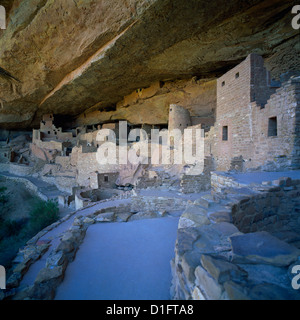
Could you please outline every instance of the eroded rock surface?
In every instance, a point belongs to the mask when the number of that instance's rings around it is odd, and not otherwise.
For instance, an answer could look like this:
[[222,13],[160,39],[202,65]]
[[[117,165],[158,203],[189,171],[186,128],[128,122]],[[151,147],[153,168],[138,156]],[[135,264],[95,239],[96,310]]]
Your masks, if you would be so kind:
[[275,77],[286,71],[299,69],[299,33],[291,27],[291,9],[293,1],[254,0],[245,2],[234,0],[226,1],[206,1],[142,0],[115,2],[105,0],[91,1],[59,1],[35,0],[23,1],[15,0],[9,9],[7,30],[0,30],[0,65],[21,81],[21,83],[0,79],[1,128],[24,128],[38,124],[42,114],[49,113],[76,116],[87,110],[100,111],[117,103],[134,90],[147,87],[155,81],[173,80],[195,76],[208,79],[214,78],[244,59],[251,52],[255,52],[266,57],[267,66]]

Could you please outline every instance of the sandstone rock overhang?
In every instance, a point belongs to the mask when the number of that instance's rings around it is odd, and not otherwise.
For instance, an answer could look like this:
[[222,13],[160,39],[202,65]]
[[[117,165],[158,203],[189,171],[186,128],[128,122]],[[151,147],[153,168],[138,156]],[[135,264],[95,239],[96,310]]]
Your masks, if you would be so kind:
[[0,98],[2,108],[0,112],[0,128],[15,129],[34,127],[38,124],[43,114],[49,113],[76,116],[96,105],[99,110],[116,103],[135,89],[149,86],[152,82],[162,80],[172,80],[196,76],[200,78],[214,78],[220,75],[241,61],[252,51],[264,56],[273,77],[277,77],[283,72],[299,69],[299,32],[291,27],[291,11],[294,1],[266,0],[254,0],[243,2],[236,0],[220,1],[193,0],[189,1],[171,0],[140,0],[120,2],[112,2],[107,0],[87,1],[79,1],[15,0],[9,12],[6,30],[0,30],[0,66],[22,81],[14,89],[8,81],[0,79]]

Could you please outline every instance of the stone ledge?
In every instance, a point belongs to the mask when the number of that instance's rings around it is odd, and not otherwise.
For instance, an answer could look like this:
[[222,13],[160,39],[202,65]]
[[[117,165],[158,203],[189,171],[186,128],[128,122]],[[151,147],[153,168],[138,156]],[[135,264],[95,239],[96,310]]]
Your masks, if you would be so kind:
[[[214,299],[247,300],[270,299],[283,299],[300,300],[300,293],[292,289],[289,277],[289,271],[294,264],[300,263],[300,250],[294,246],[283,241],[265,232],[242,233],[232,223],[234,214],[242,207],[245,217],[249,217],[248,224],[252,224],[256,215],[251,216],[251,201],[256,201],[261,210],[267,211],[268,206],[273,205],[279,206],[268,196],[280,199],[287,193],[297,192],[300,181],[282,177],[279,181],[257,185],[234,187],[228,182],[229,193],[218,194],[215,188],[212,192],[213,198],[209,197],[209,205],[199,206],[203,201],[196,201],[188,206],[186,210],[181,216],[175,250],[175,257],[171,264],[173,277],[172,284],[173,299],[197,299],[201,300]],[[282,237],[296,241],[295,233],[284,229]],[[268,270],[272,273],[267,277],[260,276],[259,272],[247,273],[254,268],[258,270]],[[220,177],[227,179],[228,175],[224,173]],[[215,198],[218,201],[214,204],[211,200]],[[217,179],[212,174],[212,180]],[[219,208],[214,211],[214,207]]]

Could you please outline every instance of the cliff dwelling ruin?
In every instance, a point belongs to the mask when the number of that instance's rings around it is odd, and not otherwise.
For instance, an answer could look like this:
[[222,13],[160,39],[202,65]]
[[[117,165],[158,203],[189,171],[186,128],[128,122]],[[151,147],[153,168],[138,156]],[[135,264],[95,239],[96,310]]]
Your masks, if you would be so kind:
[[[86,261],[86,268],[99,263],[99,274],[86,270],[86,276],[78,286],[84,288],[84,281],[99,283],[99,289],[87,289],[86,299],[136,299],[138,290],[127,296],[121,289],[111,293],[109,287],[122,282],[126,276],[104,285],[105,279],[110,279],[109,266],[101,263],[90,238],[107,244],[107,253],[111,250],[105,235],[135,243],[148,260],[148,270],[155,268],[157,256],[152,257],[145,241],[152,235],[162,248],[156,249],[166,266],[157,281],[167,278],[165,288],[151,286],[141,299],[212,300],[300,300],[300,292],[294,286],[300,258],[300,34],[291,24],[293,1],[229,1],[223,13],[219,14],[221,1],[163,1],[159,0],[110,2],[105,0],[85,1],[15,1],[0,1],[6,10],[6,29],[0,29],[0,176],[7,182],[20,184],[45,203],[55,203],[59,217],[24,242],[10,260],[1,261],[1,242],[7,237],[1,227],[4,216],[9,216],[8,203],[10,186],[3,185],[0,201],[0,263],[8,269],[5,290],[0,290],[0,300],[52,300],[85,299],[76,291],[74,278],[82,260]],[[135,282],[138,288],[147,278],[142,277]],[[143,229],[146,223],[154,229]]]

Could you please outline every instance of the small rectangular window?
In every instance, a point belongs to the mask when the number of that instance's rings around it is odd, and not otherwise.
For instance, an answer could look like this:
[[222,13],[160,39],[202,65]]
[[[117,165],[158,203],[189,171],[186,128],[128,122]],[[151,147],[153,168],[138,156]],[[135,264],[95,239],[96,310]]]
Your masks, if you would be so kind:
[[226,86],[225,85],[225,81],[222,82],[222,87]]
[[235,78],[238,79],[240,75],[239,73],[240,72],[236,73]]
[[270,119],[269,117],[268,131],[268,135],[269,137],[273,136],[277,136],[277,117],[271,117]]
[[224,141],[228,141],[228,126],[223,126],[222,133],[222,140]]
[[104,178],[104,182],[108,182],[109,180],[107,175],[105,175]]

